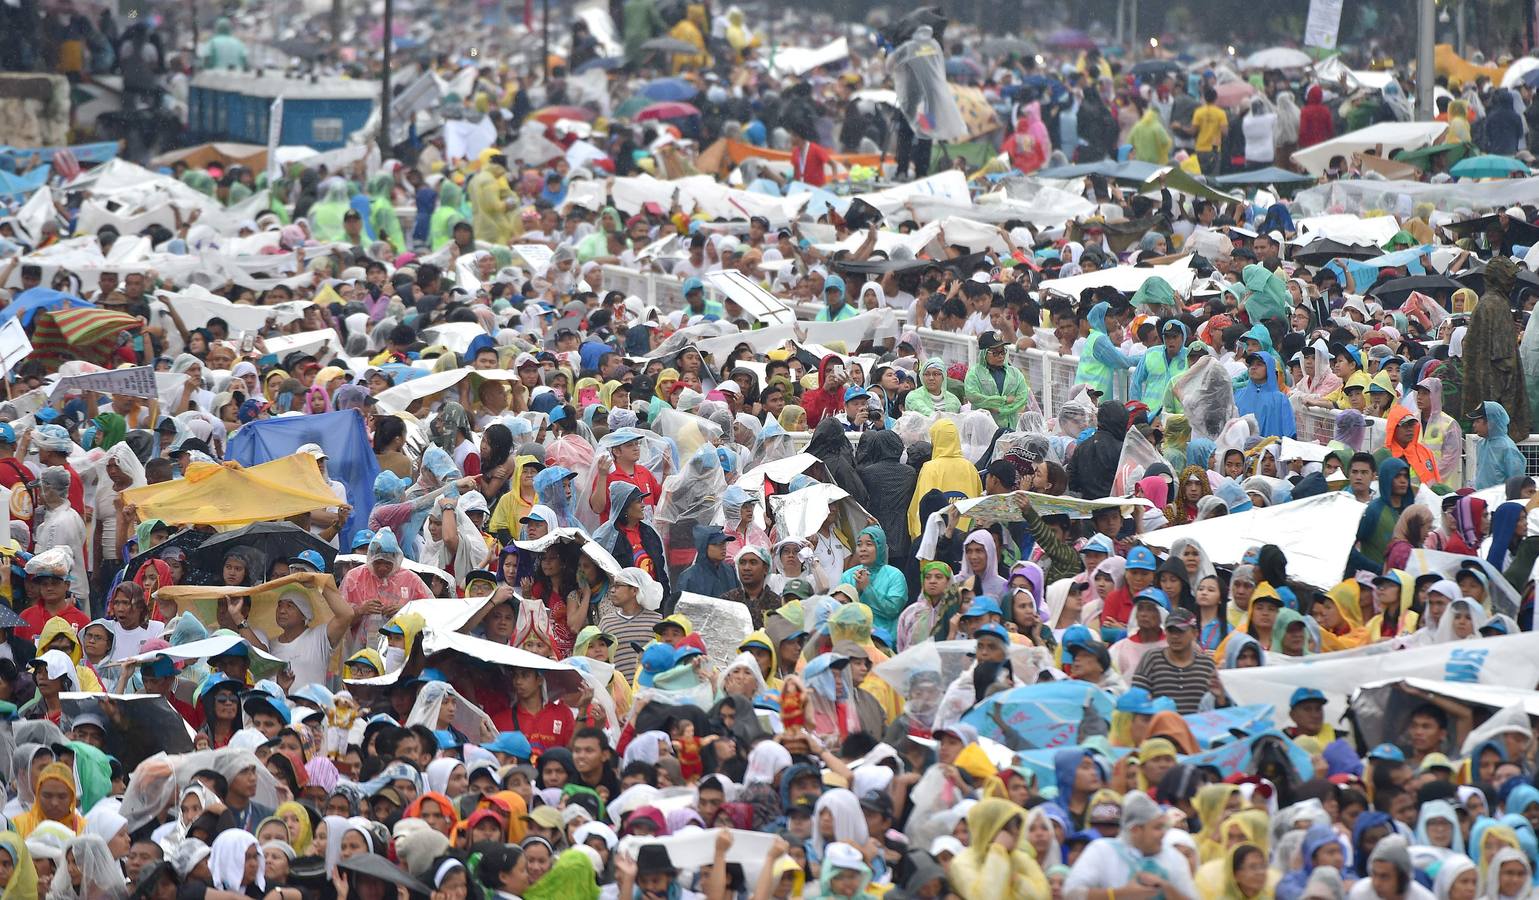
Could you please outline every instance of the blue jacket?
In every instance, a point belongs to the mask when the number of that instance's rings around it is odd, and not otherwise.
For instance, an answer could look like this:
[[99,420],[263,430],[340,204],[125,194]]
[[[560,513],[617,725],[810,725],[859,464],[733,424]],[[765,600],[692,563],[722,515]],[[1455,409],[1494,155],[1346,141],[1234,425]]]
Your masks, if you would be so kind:
[[1248,379],[1244,387],[1235,391],[1236,416],[1255,415],[1260,431],[1260,436],[1297,437],[1296,424],[1293,410],[1287,398],[1278,387],[1276,367],[1272,354],[1261,350],[1257,355],[1263,358],[1266,368],[1266,382],[1259,385]]
[[871,564],[854,566],[843,573],[841,583],[855,586],[857,573],[862,569],[869,571],[870,579],[866,588],[860,592],[860,601],[871,610],[875,629],[894,630],[899,615],[907,604],[909,599],[907,581],[901,570],[888,564],[887,540],[884,529],[877,524],[863,528],[859,535],[871,537],[876,546],[876,556]]
[[1526,459],[1508,433],[1510,417],[1506,410],[1496,401],[1484,401],[1482,405],[1488,424],[1487,436],[1479,443],[1477,451],[1477,464],[1474,487],[1479,490],[1503,484],[1510,478],[1525,474]]
[[1302,861],[1301,868],[1290,871],[1276,884],[1275,895],[1278,900],[1296,900],[1302,894],[1315,867],[1314,855],[1321,848],[1339,839],[1334,830],[1329,824],[1315,824],[1306,831],[1300,854]]

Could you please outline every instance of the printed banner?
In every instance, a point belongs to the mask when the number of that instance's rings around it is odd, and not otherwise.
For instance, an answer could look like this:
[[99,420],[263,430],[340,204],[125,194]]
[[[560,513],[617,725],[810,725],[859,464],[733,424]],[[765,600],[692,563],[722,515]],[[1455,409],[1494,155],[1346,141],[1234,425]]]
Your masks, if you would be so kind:
[[107,370],[94,373],[63,377],[55,384],[50,399],[56,398],[65,393],[76,391],[91,390],[103,393],[124,395],[153,400],[158,397],[157,382],[152,366],[140,366],[131,368]]
[[1018,501],[1022,497],[1029,499],[1032,507],[1042,516],[1060,514],[1075,519],[1089,519],[1097,509],[1120,508],[1124,516],[1129,515],[1138,507],[1152,507],[1152,503],[1145,498],[1110,498],[1087,500],[1065,496],[1057,496],[1025,491],[1007,493],[957,501],[954,505],[959,512],[981,523],[1013,522],[1025,520]]
[[[1307,657],[1293,665],[1271,665],[1255,668],[1222,670],[1219,674],[1229,698],[1240,704],[1271,704],[1276,711],[1272,719],[1280,727],[1287,725],[1288,700],[1295,689],[1306,686],[1320,690],[1326,697],[1326,722],[1335,722],[1346,712],[1348,698],[1362,685],[1392,679],[1423,678],[1438,681],[1504,685],[1532,685],[1539,681],[1539,632],[1461,641],[1371,655],[1358,649]],[[1362,659],[1365,654],[1374,656],[1371,662]]]

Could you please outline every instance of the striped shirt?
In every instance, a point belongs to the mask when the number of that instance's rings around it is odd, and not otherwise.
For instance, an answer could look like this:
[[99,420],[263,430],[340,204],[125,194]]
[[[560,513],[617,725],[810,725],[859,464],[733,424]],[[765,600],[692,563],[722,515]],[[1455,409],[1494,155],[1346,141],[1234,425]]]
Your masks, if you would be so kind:
[[1198,711],[1203,696],[1210,691],[1216,668],[1210,656],[1199,652],[1188,666],[1180,667],[1171,662],[1165,649],[1148,652],[1143,658],[1132,679],[1132,686],[1146,688],[1154,697],[1169,697],[1175,704],[1179,715],[1188,715]]
[[604,614],[598,623],[601,630],[614,636],[616,640],[611,660],[617,671],[628,681],[632,679],[640,659],[640,652],[632,647],[633,642],[643,648],[653,640],[653,627],[663,619],[660,613],[642,608],[631,618],[616,610]]

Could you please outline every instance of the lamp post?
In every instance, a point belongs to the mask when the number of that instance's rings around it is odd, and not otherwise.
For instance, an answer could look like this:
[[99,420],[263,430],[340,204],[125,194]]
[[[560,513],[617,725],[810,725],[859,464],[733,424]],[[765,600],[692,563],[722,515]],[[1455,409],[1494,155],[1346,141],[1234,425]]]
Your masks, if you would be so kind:
[[390,157],[392,145],[391,134],[391,76],[393,41],[393,0],[384,0],[383,36],[384,42],[382,59],[379,142],[382,160]]

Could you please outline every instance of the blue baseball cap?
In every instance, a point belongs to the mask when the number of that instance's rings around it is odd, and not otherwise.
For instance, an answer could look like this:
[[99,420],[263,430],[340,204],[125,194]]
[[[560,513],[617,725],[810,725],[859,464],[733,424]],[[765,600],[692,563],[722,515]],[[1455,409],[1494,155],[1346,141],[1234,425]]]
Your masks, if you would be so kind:
[[846,388],[843,401],[847,403],[858,398],[870,396],[869,392],[863,387],[853,385]]
[[354,532],[351,544],[351,549],[356,550],[360,548],[367,548],[372,541],[375,535],[375,531],[368,529],[360,529]]
[[1138,601],[1146,601],[1154,603],[1168,613],[1172,607],[1169,598],[1162,589],[1151,586],[1139,592],[1134,599],[1135,606]]
[[50,423],[59,418],[60,412],[54,408],[45,406],[39,409],[33,414],[35,420],[45,423]]
[[1115,549],[1111,539],[1104,535],[1097,533],[1088,540],[1080,549],[1080,553],[1094,552],[1110,555],[1115,554]]
[[7,423],[0,423],[0,443],[5,443],[15,445],[17,441],[13,427]]
[[675,665],[676,652],[673,647],[665,643],[655,643],[645,649],[641,659],[641,670],[637,677],[638,684],[643,687],[651,687],[655,676],[671,669]]
[[532,747],[525,733],[514,731],[500,732],[492,742],[482,745],[484,749],[510,756],[523,761],[529,760],[532,754]]
[[688,644],[682,644],[674,650],[673,666],[678,666],[694,656],[704,655],[698,647]]
[[1153,552],[1145,546],[1134,546],[1127,555],[1125,569],[1135,569],[1151,571],[1155,571],[1157,567],[1157,560]]
[[1404,752],[1397,746],[1388,742],[1377,745],[1368,754],[1368,759],[1401,763],[1407,761]]
[[1003,612],[999,602],[986,595],[978,595],[962,613],[962,618],[974,618],[986,615],[997,615],[1003,617]]
[[1318,701],[1322,703],[1326,700],[1325,695],[1320,690],[1304,687],[1295,690],[1290,698],[1289,705],[1290,709],[1293,707],[1305,702]]
[[987,635],[995,637],[1007,645],[1011,643],[1010,635],[1006,629],[1000,625],[991,623],[982,626],[974,630],[973,635],[974,639]]
[[323,557],[315,550],[307,549],[292,557],[289,561],[290,565],[299,564],[307,566],[313,571],[318,573],[327,571]]
[[433,731],[440,750],[454,749],[460,747],[463,743],[453,730],[446,729]]
[[165,656],[158,656],[140,665],[141,677],[162,678],[174,676],[178,671],[174,660]]

